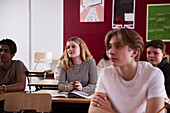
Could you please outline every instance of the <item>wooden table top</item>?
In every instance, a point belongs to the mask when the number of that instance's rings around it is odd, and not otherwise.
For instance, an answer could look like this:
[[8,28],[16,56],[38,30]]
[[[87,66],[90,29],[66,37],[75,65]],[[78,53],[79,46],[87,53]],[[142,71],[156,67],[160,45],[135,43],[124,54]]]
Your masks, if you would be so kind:
[[28,86],[48,86],[57,87],[58,85],[58,80],[52,79],[43,79],[45,80],[41,80],[33,83],[28,83]]

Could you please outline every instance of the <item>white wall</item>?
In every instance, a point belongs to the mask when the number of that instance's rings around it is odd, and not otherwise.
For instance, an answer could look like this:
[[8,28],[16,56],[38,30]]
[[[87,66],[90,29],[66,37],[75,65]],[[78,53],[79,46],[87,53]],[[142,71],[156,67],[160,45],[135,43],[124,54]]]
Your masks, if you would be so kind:
[[[0,39],[4,38],[5,37],[9,37],[16,42],[18,47],[18,51],[14,59],[20,59],[25,63],[27,67],[33,69],[34,65],[34,53],[37,52],[47,52],[49,51],[53,53],[53,58],[54,62],[53,69],[55,66],[55,62],[61,55],[63,51],[63,0],[30,0],[31,2],[31,30],[29,30],[29,0],[0,0]],[[31,33],[31,35],[29,38],[29,33]]]
[[28,18],[28,1],[26,0],[0,0],[0,40],[7,37],[10,38],[16,42],[18,51],[17,52],[14,58],[15,59],[19,59],[23,61],[28,68],[29,66],[29,37],[28,32],[29,34],[28,27],[29,29]]
[[47,52],[49,51],[53,53],[53,57],[54,61],[60,57],[62,52],[63,52],[63,12],[63,0],[32,0],[31,6],[32,12],[32,54],[32,58],[34,57],[34,53],[37,52]]

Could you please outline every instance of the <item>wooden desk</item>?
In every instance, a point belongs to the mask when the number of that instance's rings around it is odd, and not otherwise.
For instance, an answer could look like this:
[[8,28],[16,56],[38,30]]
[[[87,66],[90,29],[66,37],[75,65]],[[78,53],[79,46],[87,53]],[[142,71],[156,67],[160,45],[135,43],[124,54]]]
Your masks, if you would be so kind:
[[35,86],[36,87],[36,91],[37,91],[44,88],[44,87],[57,88],[58,86],[58,80],[50,79],[43,79],[45,80],[41,80],[37,82],[32,83],[28,83],[28,86]]
[[[52,113],[58,113],[56,112],[63,113],[73,113],[71,112],[76,113],[88,113],[88,109],[90,104],[90,100],[92,99],[76,98],[65,98],[53,97],[52,100]],[[59,92],[59,90],[41,90],[34,92],[35,93],[46,93]]]

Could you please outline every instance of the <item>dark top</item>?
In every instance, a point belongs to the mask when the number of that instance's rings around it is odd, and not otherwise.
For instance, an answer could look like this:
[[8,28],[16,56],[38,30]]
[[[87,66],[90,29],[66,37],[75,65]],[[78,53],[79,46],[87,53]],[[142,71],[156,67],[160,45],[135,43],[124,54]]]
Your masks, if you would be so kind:
[[4,72],[1,67],[0,65],[0,85],[5,84],[6,85],[18,83],[17,76],[18,76],[25,73],[26,71],[27,73],[27,69],[23,62],[19,60],[12,60],[11,66],[10,67],[7,72]]
[[164,58],[163,58],[160,64],[156,66],[160,69],[161,69],[164,75],[165,79],[165,87],[167,95],[170,95],[170,61],[169,63],[166,57]]

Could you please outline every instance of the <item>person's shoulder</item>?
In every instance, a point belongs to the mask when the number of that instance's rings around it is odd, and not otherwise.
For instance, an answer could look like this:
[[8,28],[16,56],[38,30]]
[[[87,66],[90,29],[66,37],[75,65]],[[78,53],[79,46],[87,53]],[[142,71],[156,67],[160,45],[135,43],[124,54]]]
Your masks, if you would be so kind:
[[161,71],[158,67],[154,67],[151,63],[144,61],[139,61],[138,64],[141,71],[146,72],[146,71],[151,73],[154,72],[160,72],[158,71],[162,72]]
[[139,67],[138,65],[139,69],[139,73],[146,73],[142,76],[147,75],[145,76],[153,75],[157,75],[158,73],[163,74],[161,70],[157,67],[154,67],[151,63],[144,61],[139,61],[138,63]]
[[102,60],[101,58],[99,62],[104,62],[105,60],[103,57]]
[[102,69],[104,70],[102,70],[105,75],[109,75],[109,73],[112,73],[112,75],[115,70],[116,72],[116,67],[115,67],[111,65],[112,66],[109,66]]
[[139,61],[138,63],[140,67],[146,69],[144,68],[149,69],[147,68],[152,69],[156,69],[156,67],[155,67],[150,63],[146,61]]
[[20,64],[24,65],[24,63],[20,60],[13,60],[13,63],[19,65]]
[[83,62],[89,64],[96,63],[94,59],[90,59],[86,61]]

